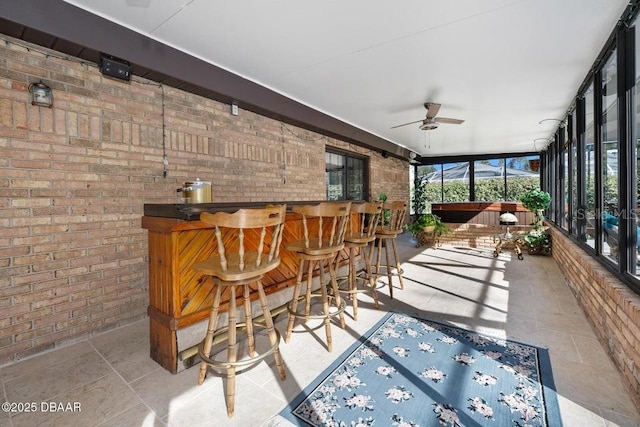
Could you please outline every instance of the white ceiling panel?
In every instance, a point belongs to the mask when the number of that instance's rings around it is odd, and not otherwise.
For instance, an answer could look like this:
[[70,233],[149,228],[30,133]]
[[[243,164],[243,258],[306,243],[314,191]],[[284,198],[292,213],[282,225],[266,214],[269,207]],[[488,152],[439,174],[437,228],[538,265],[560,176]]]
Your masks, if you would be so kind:
[[[628,3],[624,0],[478,0],[348,1],[303,2],[291,0],[268,1],[174,0],[68,0],[73,4],[254,81],[335,117],[425,156],[533,151],[536,138],[550,138],[558,123],[541,119],[563,119],[579,86]],[[395,125],[425,118],[424,102],[442,103],[439,116],[465,119],[462,125],[442,124],[437,130],[421,131],[418,124],[392,129]]]

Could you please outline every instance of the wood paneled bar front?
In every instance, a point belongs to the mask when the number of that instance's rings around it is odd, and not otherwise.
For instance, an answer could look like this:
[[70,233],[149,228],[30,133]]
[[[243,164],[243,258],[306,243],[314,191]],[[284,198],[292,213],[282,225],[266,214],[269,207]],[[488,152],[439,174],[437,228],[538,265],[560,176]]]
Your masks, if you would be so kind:
[[[304,237],[301,217],[289,210],[292,205],[317,204],[321,201],[298,202],[175,204],[145,204],[141,224],[148,232],[149,284],[149,302],[148,311],[150,327],[150,354],[152,359],[174,374],[185,367],[180,365],[181,353],[198,344],[203,337],[213,300],[211,278],[196,273],[192,268],[195,263],[206,259],[217,253],[214,232],[214,228],[200,221],[199,216],[201,212],[233,212],[243,208],[259,208],[271,204],[287,203],[287,214],[281,250],[281,263],[276,269],[266,274],[263,280],[264,289],[270,301],[271,310],[286,303],[292,295],[281,291],[295,284],[297,269],[297,255],[285,249],[287,243]],[[348,254],[344,249],[337,258],[341,265],[347,265]],[[221,314],[228,309],[228,294],[222,294]],[[257,289],[252,287],[251,300],[258,300]],[[245,236],[245,244],[251,245],[251,239],[258,236]]]

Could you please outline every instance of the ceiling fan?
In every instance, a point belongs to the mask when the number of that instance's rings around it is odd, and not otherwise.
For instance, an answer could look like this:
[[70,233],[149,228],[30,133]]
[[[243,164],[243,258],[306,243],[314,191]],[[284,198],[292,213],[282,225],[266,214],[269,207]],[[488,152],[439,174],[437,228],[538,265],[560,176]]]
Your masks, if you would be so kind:
[[402,124],[391,127],[392,129],[416,123],[422,123],[419,128],[422,130],[432,130],[437,128],[441,123],[448,124],[461,124],[465,120],[442,117],[436,117],[441,105],[437,103],[428,103],[430,102],[424,104],[424,106],[427,110],[426,117],[423,119]]

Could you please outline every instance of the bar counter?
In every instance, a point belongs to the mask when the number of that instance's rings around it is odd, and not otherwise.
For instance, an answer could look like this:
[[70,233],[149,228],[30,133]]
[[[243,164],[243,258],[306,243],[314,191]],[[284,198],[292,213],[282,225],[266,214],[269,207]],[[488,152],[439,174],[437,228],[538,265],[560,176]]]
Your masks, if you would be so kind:
[[[149,302],[148,311],[150,326],[150,354],[152,359],[174,374],[186,366],[180,365],[181,353],[198,344],[205,334],[206,324],[213,301],[211,278],[193,272],[193,265],[217,253],[213,227],[199,221],[200,212],[233,212],[243,208],[259,208],[271,204],[287,203],[287,213],[281,251],[281,264],[263,277],[263,284],[272,310],[286,303],[293,296],[284,290],[295,284],[298,260],[296,254],[285,249],[286,243],[303,238],[302,218],[291,211],[291,205],[316,204],[321,201],[291,202],[225,203],[183,204],[145,204],[141,223],[143,228],[148,230],[149,277]],[[225,315],[228,308],[228,294],[222,294],[221,312]],[[343,250],[339,256],[340,265],[347,265],[348,253]],[[258,300],[257,289],[252,289],[251,300]]]

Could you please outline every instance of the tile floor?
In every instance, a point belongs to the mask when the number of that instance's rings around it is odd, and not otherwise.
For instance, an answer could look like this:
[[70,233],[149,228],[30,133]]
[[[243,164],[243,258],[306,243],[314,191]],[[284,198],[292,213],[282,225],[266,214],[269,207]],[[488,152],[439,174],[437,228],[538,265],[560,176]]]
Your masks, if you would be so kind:
[[[287,368],[287,381],[280,381],[272,364],[262,363],[238,376],[235,417],[229,420],[226,415],[223,385],[220,378],[210,374],[202,386],[197,385],[197,367],[174,375],[168,373],[149,358],[147,321],[141,321],[79,343],[0,368],[3,402],[35,402],[37,411],[30,413],[0,413],[0,425],[5,426],[217,426],[268,426],[272,418],[347,347],[390,310],[411,314],[502,337],[506,337],[549,348],[564,426],[640,426],[640,416],[629,397],[620,375],[607,356],[569,290],[552,258],[527,256],[521,261],[507,252],[494,259],[490,250],[444,247],[437,249],[415,249],[407,236],[400,236],[399,247],[404,264],[405,289],[394,291],[394,301],[387,298],[387,289],[382,290],[380,310],[375,310],[368,296],[361,296],[358,322],[348,317],[345,331],[334,325],[334,351],[328,354],[323,345],[324,333],[323,328],[307,329],[298,324],[290,343],[280,345]],[[81,403],[81,412],[52,411],[46,402]],[[282,332],[286,316],[280,316],[276,325]]]

